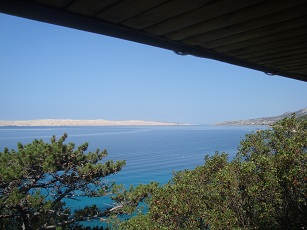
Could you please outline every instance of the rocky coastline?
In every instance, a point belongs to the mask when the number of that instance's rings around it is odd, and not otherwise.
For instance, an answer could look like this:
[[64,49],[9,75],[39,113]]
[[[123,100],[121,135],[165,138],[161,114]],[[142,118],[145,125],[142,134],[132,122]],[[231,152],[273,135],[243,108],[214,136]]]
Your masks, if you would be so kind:
[[217,123],[216,125],[257,125],[272,125],[278,121],[282,119],[287,117],[291,117],[293,113],[295,113],[297,117],[302,117],[307,115],[307,108],[304,108],[300,110],[295,112],[287,112],[278,116],[270,117],[266,117],[251,119],[244,120],[228,121]]

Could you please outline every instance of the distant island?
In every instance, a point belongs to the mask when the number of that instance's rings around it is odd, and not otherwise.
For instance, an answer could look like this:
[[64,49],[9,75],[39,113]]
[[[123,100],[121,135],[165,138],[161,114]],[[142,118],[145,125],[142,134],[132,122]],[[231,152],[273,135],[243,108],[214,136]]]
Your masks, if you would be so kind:
[[272,125],[278,121],[282,119],[287,117],[291,117],[292,114],[295,113],[297,117],[303,119],[307,119],[307,108],[304,108],[300,110],[295,112],[287,112],[278,116],[272,117],[266,117],[251,119],[246,120],[228,121],[227,121],[215,124],[217,125]]
[[184,125],[188,125],[186,124],[182,124],[174,122],[170,122],[150,121],[137,120],[119,121],[115,121],[99,119],[95,120],[81,120],[61,119],[41,119],[37,120],[30,120],[8,121],[0,121],[0,126],[169,126]]

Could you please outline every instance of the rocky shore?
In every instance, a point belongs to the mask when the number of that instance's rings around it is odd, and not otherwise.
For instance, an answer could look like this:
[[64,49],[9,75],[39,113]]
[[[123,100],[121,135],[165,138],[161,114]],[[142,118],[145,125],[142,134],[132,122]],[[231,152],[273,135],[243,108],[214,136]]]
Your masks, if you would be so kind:
[[304,108],[300,110],[295,112],[287,112],[278,116],[271,117],[267,117],[244,120],[228,121],[227,121],[215,124],[218,125],[272,125],[278,121],[282,119],[287,117],[291,117],[293,113],[295,113],[297,117],[302,117],[307,115],[307,108]]

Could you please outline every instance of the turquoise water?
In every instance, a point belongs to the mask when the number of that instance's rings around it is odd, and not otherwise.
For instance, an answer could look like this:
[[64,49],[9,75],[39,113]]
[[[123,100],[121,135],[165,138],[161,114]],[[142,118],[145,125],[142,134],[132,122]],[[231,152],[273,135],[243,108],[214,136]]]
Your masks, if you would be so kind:
[[[148,183],[151,181],[157,181],[161,183],[166,183],[172,177],[172,172],[187,169],[192,169],[204,163],[204,157],[206,154],[213,155],[215,151],[228,152],[230,161],[235,156],[239,143],[245,135],[256,129],[262,129],[266,127],[244,126],[182,126],[144,127],[139,127],[0,127],[0,151],[3,151],[4,147],[11,149],[17,149],[17,141],[24,144],[32,142],[35,139],[42,139],[48,142],[53,134],[59,137],[66,132],[68,135],[66,142],[75,142],[77,146],[85,142],[89,143],[88,151],[94,151],[98,148],[108,150],[108,156],[105,160],[126,160],[126,165],[120,173],[106,178],[110,181],[115,181],[126,186]],[[78,208],[86,205],[97,204],[102,208],[106,207],[105,203],[111,202],[107,199],[95,198],[86,199],[79,201],[67,201],[68,205]]]

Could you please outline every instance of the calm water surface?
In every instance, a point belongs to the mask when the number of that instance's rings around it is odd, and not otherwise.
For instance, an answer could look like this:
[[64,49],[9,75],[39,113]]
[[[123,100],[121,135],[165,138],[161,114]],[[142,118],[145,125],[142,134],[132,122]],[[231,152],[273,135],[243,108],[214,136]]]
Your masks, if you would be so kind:
[[228,153],[231,159],[235,156],[238,145],[244,136],[252,131],[264,127],[246,126],[234,126],[230,127],[224,126],[168,126],[166,127],[0,127],[0,151],[3,151],[4,147],[11,149],[17,149],[17,141],[24,144],[32,142],[35,139],[42,139],[45,141],[49,141],[52,135],[61,136],[66,132],[68,135],[66,142],[74,142],[79,145],[85,142],[89,142],[89,151],[95,151],[97,148],[102,149],[107,149],[109,154],[106,159],[120,160],[125,159],[127,164],[119,174],[115,176],[118,182],[126,184],[132,184],[147,183],[153,180],[165,183],[170,179],[172,172],[185,169],[191,169],[198,165],[202,165],[205,154],[213,155],[215,151],[224,151]]
[[[121,172],[108,178],[109,181],[115,181],[126,186],[148,183],[151,181],[157,181],[161,183],[166,183],[172,177],[172,172],[187,169],[192,169],[204,163],[204,157],[206,154],[213,155],[215,151],[228,152],[230,161],[235,156],[238,145],[245,135],[257,129],[262,129],[266,127],[246,126],[185,126],[135,127],[0,127],[0,151],[3,151],[4,147],[11,149],[17,149],[17,143],[20,142],[24,144],[30,143],[35,139],[42,139],[48,142],[53,134],[59,138],[66,132],[68,135],[67,143],[74,142],[78,146],[85,142],[89,143],[88,151],[94,151],[98,148],[108,150],[108,156],[104,160],[126,160],[126,165]],[[89,205],[92,203],[97,203],[97,199],[86,199],[76,204],[76,201],[68,201],[68,205],[75,205],[79,207],[83,205]],[[108,203],[107,199],[102,203]]]

